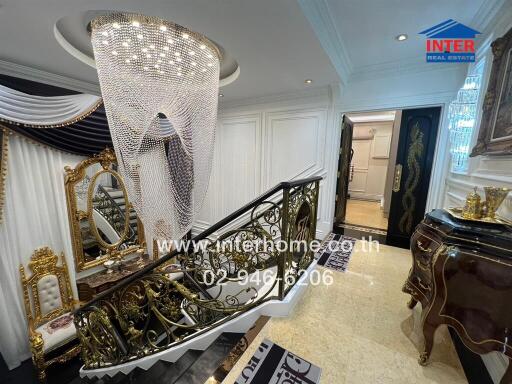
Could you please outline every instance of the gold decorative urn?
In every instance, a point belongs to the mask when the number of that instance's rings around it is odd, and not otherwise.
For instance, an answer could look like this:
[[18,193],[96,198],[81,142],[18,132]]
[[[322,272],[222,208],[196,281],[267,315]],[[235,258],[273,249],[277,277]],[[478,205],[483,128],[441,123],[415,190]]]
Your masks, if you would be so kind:
[[477,219],[481,218],[481,198],[477,191],[477,187],[475,187],[473,192],[468,194],[466,200],[462,213],[463,218],[468,219]]

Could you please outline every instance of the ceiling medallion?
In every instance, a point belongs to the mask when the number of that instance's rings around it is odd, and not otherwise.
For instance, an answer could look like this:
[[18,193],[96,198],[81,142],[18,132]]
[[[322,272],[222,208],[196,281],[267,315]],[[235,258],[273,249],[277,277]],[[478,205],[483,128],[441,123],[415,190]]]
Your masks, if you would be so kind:
[[[103,98],[113,142],[119,161],[119,170],[126,184],[130,200],[144,224],[148,236],[159,239],[179,239],[190,230],[195,215],[199,212],[206,193],[212,161],[218,102],[220,54],[215,45],[202,35],[179,25],[159,18],[127,13],[113,13],[95,18],[92,22],[91,39]],[[160,125],[162,120],[166,121],[166,127]]]

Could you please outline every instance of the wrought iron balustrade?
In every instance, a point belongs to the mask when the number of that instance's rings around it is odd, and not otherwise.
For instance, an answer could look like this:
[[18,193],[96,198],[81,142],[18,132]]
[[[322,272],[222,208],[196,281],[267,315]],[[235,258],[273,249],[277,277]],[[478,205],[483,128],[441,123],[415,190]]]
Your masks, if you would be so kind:
[[[82,348],[82,355],[85,369],[95,369],[123,363],[162,351],[209,330],[269,300],[282,300],[314,259],[309,244],[315,239],[320,176],[307,179],[281,183],[193,238],[189,247],[180,251],[175,250],[100,295],[75,312],[75,323]],[[169,270],[169,263],[178,259],[181,268]],[[201,249],[195,249],[191,246],[201,241]],[[292,240],[296,241],[296,248],[290,249]],[[231,229],[238,222],[244,223]]]

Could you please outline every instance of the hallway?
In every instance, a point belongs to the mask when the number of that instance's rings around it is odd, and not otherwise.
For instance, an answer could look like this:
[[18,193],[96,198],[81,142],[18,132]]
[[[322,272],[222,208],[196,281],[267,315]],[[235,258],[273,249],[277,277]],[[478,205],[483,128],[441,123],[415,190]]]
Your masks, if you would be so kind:
[[375,201],[348,199],[347,204],[347,210],[345,222],[347,224],[358,225],[386,230],[388,227],[388,219],[384,217],[381,207],[379,202]]

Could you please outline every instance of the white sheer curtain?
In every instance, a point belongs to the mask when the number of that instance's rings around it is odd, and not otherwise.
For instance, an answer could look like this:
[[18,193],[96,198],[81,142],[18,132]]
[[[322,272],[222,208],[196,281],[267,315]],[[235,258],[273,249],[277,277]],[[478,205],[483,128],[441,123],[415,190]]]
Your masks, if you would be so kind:
[[28,94],[0,85],[0,118],[10,122],[15,122],[27,125],[42,126],[58,126],[64,124],[68,124],[81,119],[93,112],[102,102],[101,98],[97,96],[86,94],[80,94],[61,96],[37,96]]
[[[27,326],[19,274],[19,267],[21,263],[26,266],[34,249],[47,244],[58,254],[64,251],[72,283],[75,279],[75,274],[67,212],[64,184],[64,169],[66,165],[75,166],[82,158],[35,145],[18,136],[11,136],[9,141],[8,170],[3,223],[0,226],[0,352],[10,369],[16,367],[23,360],[30,357],[28,342]],[[77,288],[72,284],[74,291]]]

